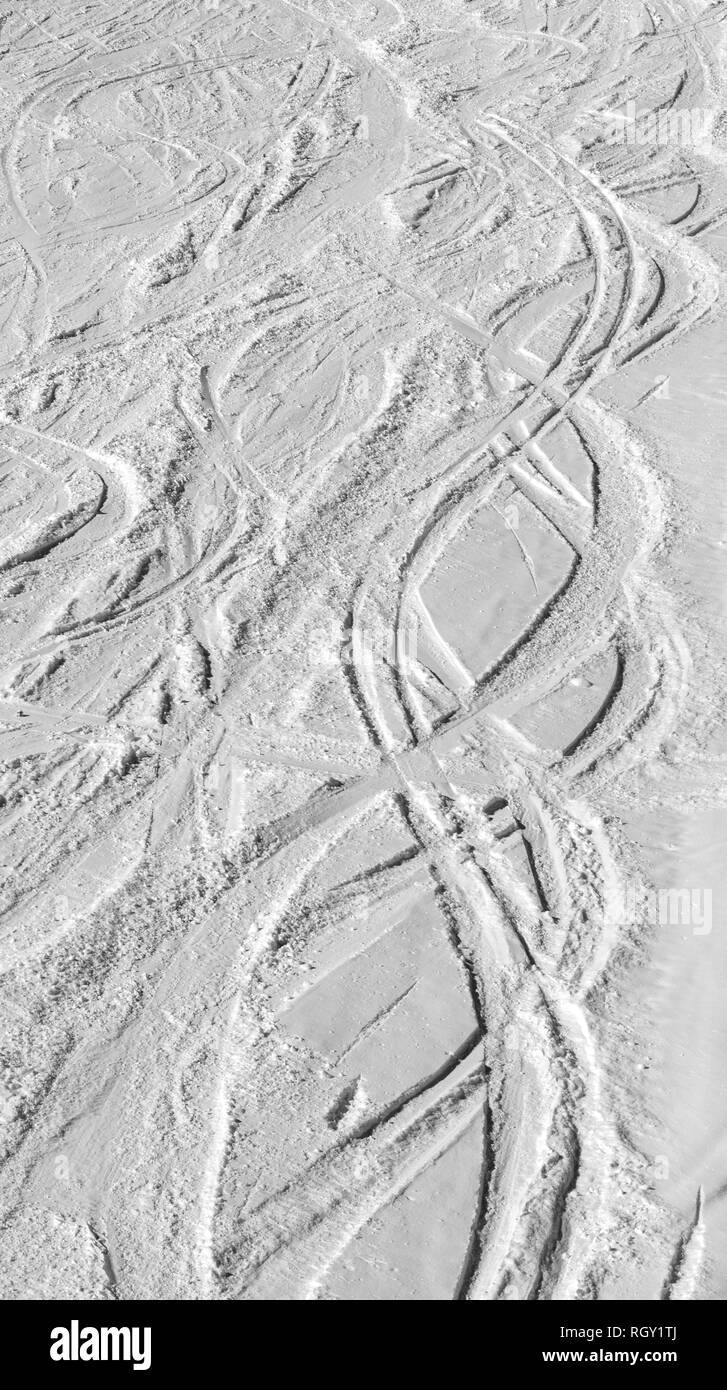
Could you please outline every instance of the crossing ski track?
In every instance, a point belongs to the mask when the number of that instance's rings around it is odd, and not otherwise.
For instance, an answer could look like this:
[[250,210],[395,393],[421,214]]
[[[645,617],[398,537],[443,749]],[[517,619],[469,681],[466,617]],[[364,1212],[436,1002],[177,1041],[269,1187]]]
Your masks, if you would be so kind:
[[[638,979],[653,943],[622,916],[629,889],[647,874],[627,825],[636,790],[688,736],[695,689],[719,691],[719,650],[694,652],[695,621],[664,560],[680,522],[649,403],[664,390],[660,362],[694,352],[699,333],[724,323],[724,5],[677,0],[535,3],[481,0],[165,3],[58,3],[0,12],[3,327],[0,375],[3,792],[2,796],[0,1289],[6,1297],[480,1301],[723,1296],[726,1254],[709,1237],[722,1194],[698,1173],[685,1212],[660,1193],[640,1133],[650,1102],[623,1062],[623,1037],[639,1052]],[[608,139],[603,122],[633,98],[641,111],[708,112],[712,140],[688,146]]]

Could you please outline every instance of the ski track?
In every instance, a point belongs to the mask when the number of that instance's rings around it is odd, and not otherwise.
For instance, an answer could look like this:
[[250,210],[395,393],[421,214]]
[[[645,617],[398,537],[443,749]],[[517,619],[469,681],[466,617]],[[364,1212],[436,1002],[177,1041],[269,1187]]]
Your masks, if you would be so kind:
[[[649,563],[664,534],[668,501],[636,408],[627,419],[608,404],[614,381],[719,315],[723,280],[703,237],[725,217],[720,146],[689,153],[698,190],[680,218],[667,222],[658,195],[681,175],[664,149],[644,177],[639,148],[604,142],[596,118],[641,92],[664,101],[663,44],[683,76],[672,109],[719,108],[723,77],[699,7],[655,0],[650,35],[629,4],[572,0],[551,10],[548,32],[523,33],[506,5],[288,3],[83,5],[62,0],[52,12],[4,17],[1,268],[11,300],[2,332],[0,440],[7,505],[0,557],[5,775],[0,977],[5,1009],[1,1222],[22,1240],[24,1212],[39,1206],[70,1213],[103,1257],[105,1283],[89,1297],[320,1299],[344,1297],[363,1239],[385,1239],[407,1193],[445,1191],[444,1164],[476,1145],[448,1284],[435,1296],[464,1301],[592,1298],[628,1254],[630,1224],[652,1225],[661,1249],[664,1299],[696,1296],[709,1224],[701,1189],[693,1224],[677,1238],[643,1183],[615,1101],[591,1002],[622,942],[611,911],[628,874],[600,797],[659,752],[685,708],[691,659],[669,594]],[[554,755],[518,731],[518,717],[615,652],[615,675]],[[430,952],[410,977],[401,941],[415,919]],[[500,604],[478,647],[474,607],[486,601],[482,565]],[[439,1021],[425,972],[445,971]],[[509,538],[522,582],[497,568]],[[392,1050],[388,1078],[376,1071],[377,1046]]]

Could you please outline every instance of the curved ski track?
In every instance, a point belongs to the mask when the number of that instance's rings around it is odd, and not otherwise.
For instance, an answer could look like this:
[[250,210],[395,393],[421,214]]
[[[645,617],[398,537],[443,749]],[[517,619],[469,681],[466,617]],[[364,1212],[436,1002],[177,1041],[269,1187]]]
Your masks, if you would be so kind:
[[[5,322],[0,412],[10,519],[2,553],[6,863],[0,979],[8,1008],[6,1138],[0,1197],[8,1231],[36,1204],[54,1203],[53,1162],[67,1155],[71,1176],[63,1204],[102,1244],[117,1296],[324,1299],[356,1240],[473,1132],[481,1162],[449,1296],[455,1300],[592,1298],[628,1249],[630,1221],[658,1222],[614,1107],[590,1004],[622,941],[613,916],[627,873],[599,796],[658,749],[681,717],[690,656],[648,560],[664,534],[666,502],[643,429],[608,405],[614,380],[719,312],[722,278],[702,239],[726,214],[698,188],[683,217],[667,224],[640,185],[639,149],[604,143],[596,119],[642,89],[664,102],[663,53],[683,76],[673,109],[717,108],[724,88],[706,14],[662,0],[643,8],[570,0],[528,35],[501,4],[198,4],[177,0],[160,7],[59,4],[49,15],[5,17],[0,35],[8,84],[1,266],[15,297]],[[432,904],[470,1017],[450,1052],[376,1101],[348,1081],[327,1125],[289,1103],[292,1140],[281,1132],[302,1054],[329,1068],[322,1043],[286,1043],[285,1011],[302,998],[318,923],[326,943],[367,892],[369,919],[399,894]],[[432,612],[464,547],[499,518],[533,580],[529,610],[475,669],[448,616]],[[544,751],[517,730],[518,717],[612,654],[616,676],[559,751]],[[543,593],[522,530],[522,517],[563,566]],[[338,1056],[388,1025],[408,993],[402,988]],[[276,1107],[268,1152],[250,1147],[254,1112],[265,1134],[266,1084]],[[649,171],[653,192],[673,178],[669,151]],[[477,80],[469,50],[497,61],[495,80]],[[20,1066],[34,1010],[40,1029],[36,1058]],[[389,827],[372,865],[361,847],[380,823]],[[719,159],[707,148],[688,156],[690,177]],[[236,815],[256,778],[252,812]],[[311,657],[322,633],[334,652]]]

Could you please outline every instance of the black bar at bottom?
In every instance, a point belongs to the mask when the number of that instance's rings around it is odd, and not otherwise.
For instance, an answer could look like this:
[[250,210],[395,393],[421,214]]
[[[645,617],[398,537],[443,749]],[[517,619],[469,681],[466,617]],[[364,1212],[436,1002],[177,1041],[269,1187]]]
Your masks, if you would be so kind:
[[312,1307],[302,1310],[255,1302],[176,1303],[110,1301],[81,1303],[55,1302],[1,1303],[0,1320],[4,1348],[22,1368],[49,1385],[62,1376],[185,1376],[224,1374],[224,1368],[236,1367],[235,1378],[242,1383],[284,1371],[288,1357],[290,1374],[341,1381],[351,1374],[383,1375],[387,1379],[399,1369],[409,1380],[420,1363],[433,1375],[432,1355],[456,1377],[464,1375],[463,1358],[471,1358],[491,1375],[555,1369],[561,1371],[617,1370],[697,1371],[720,1362],[722,1311],[721,1303],[505,1303],[473,1305],[450,1321],[433,1324],[430,1313],[420,1332],[411,1327],[418,1319],[414,1304],[399,1305],[390,1321],[358,1307],[350,1321],[339,1304],[331,1319]]

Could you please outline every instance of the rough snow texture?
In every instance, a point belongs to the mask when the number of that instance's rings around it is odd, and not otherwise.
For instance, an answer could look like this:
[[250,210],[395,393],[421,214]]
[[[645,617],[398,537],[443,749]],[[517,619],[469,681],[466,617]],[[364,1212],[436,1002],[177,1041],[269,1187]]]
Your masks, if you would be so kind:
[[[0,39],[2,356],[0,362],[3,828],[1,948],[1,1296],[253,1300],[501,1300],[720,1298],[727,1294],[727,1168],[724,719],[726,159],[724,5],[694,0],[237,0],[29,3],[3,6]],[[684,911],[646,911],[659,890],[688,889]]]

